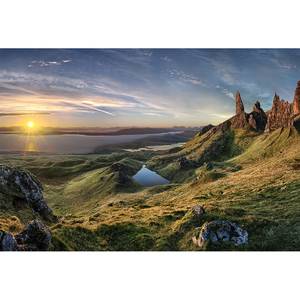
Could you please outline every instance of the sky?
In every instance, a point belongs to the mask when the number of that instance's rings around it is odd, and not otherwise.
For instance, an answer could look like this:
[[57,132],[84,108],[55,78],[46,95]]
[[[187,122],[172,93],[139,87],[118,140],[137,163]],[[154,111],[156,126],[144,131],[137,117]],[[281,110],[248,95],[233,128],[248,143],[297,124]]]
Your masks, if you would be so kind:
[[0,126],[22,125],[30,119],[42,126],[65,127],[103,127],[136,126],[142,127],[199,126],[210,123],[217,124],[232,116],[235,110],[234,95],[239,90],[245,105],[246,110],[250,111],[254,101],[260,100],[263,108],[267,110],[271,107],[274,93],[286,100],[292,100],[297,81],[300,80],[300,49],[91,49],[0,49]]

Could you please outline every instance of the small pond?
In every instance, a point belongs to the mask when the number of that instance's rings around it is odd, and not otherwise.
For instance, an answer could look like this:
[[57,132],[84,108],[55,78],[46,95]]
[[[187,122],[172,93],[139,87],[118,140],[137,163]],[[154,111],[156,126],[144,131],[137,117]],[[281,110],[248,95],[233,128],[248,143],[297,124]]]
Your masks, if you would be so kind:
[[139,184],[143,186],[149,187],[152,186],[168,184],[169,182],[170,181],[166,179],[155,172],[150,170],[144,165],[143,166],[133,177],[133,180],[137,182]]

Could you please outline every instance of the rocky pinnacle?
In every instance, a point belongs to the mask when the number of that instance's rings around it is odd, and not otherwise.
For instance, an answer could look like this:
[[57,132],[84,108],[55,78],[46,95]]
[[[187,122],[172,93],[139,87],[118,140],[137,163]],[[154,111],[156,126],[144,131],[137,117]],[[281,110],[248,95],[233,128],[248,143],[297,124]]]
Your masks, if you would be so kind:
[[296,115],[300,114],[300,80],[299,82],[298,80],[297,85],[295,92],[293,104],[293,111],[294,115]]
[[238,115],[242,113],[244,113],[244,106],[242,101],[241,96],[239,91],[237,91],[235,99],[236,101],[236,115]]

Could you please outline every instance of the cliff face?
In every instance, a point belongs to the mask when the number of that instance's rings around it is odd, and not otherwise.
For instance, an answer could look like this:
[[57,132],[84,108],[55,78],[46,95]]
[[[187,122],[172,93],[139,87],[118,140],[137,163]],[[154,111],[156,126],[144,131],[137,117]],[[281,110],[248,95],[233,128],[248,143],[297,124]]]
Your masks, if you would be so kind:
[[236,128],[251,129],[257,131],[262,131],[269,132],[275,130],[279,128],[288,128],[292,126],[299,127],[300,125],[300,81],[298,81],[297,86],[295,92],[293,103],[289,103],[288,101],[281,100],[279,96],[276,93],[273,99],[273,104],[271,110],[266,114],[261,107],[258,101],[254,104],[252,113],[245,113],[244,108],[243,102],[239,92],[237,92],[236,97],[236,114],[231,120],[231,128]]
[[291,104],[288,101],[280,100],[280,98],[276,93],[273,100],[273,103],[272,108],[270,111],[268,115],[268,119],[265,131],[267,132],[275,130],[279,128],[286,128],[292,126],[293,108]]
[[243,102],[240,94],[238,90],[235,97],[236,103],[236,113],[235,117],[231,120],[231,127],[234,128],[247,128],[249,127],[248,120],[248,115],[245,113],[244,108]]
[[231,127],[234,128],[252,129],[258,131],[263,131],[265,128],[267,121],[267,116],[261,107],[259,102],[258,101],[254,104],[253,109],[253,111],[249,114],[244,111],[244,107],[242,99],[239,92],[237,92],[236,97],[236,115],[232,118],[231,123]]
[[300,80],[299,82],[298,80],[297,85],[295,92],[293,104],[293,109],[294,115],[296,115],[300,114]]

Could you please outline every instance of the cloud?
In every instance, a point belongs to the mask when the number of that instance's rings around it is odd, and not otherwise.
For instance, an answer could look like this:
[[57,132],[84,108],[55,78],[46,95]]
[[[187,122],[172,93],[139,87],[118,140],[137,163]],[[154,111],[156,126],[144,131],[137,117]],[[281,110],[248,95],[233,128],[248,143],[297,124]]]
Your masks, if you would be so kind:
[[51,61],[39,60],[35,60],[31,61],[31,63],[27,66],[30,68],[36,66],[42,67],[55,66],[59,66],[63,64],[69,63],[73,60],[71,59],[67,59],[63,60]]
[[174,78],[180,81],[185,83],[189,83],[195,85],[199,85],[205,87],[206,85],[204,82],[195,76],[176,69],[173,69],[169,71],[171,78]]
[[31,113],[27,112],[21,112],[17,113],[0,113],[0,117],[3,117],[18,116],[35,115],[49,115],[52,113],[48,112],[29,112]]

